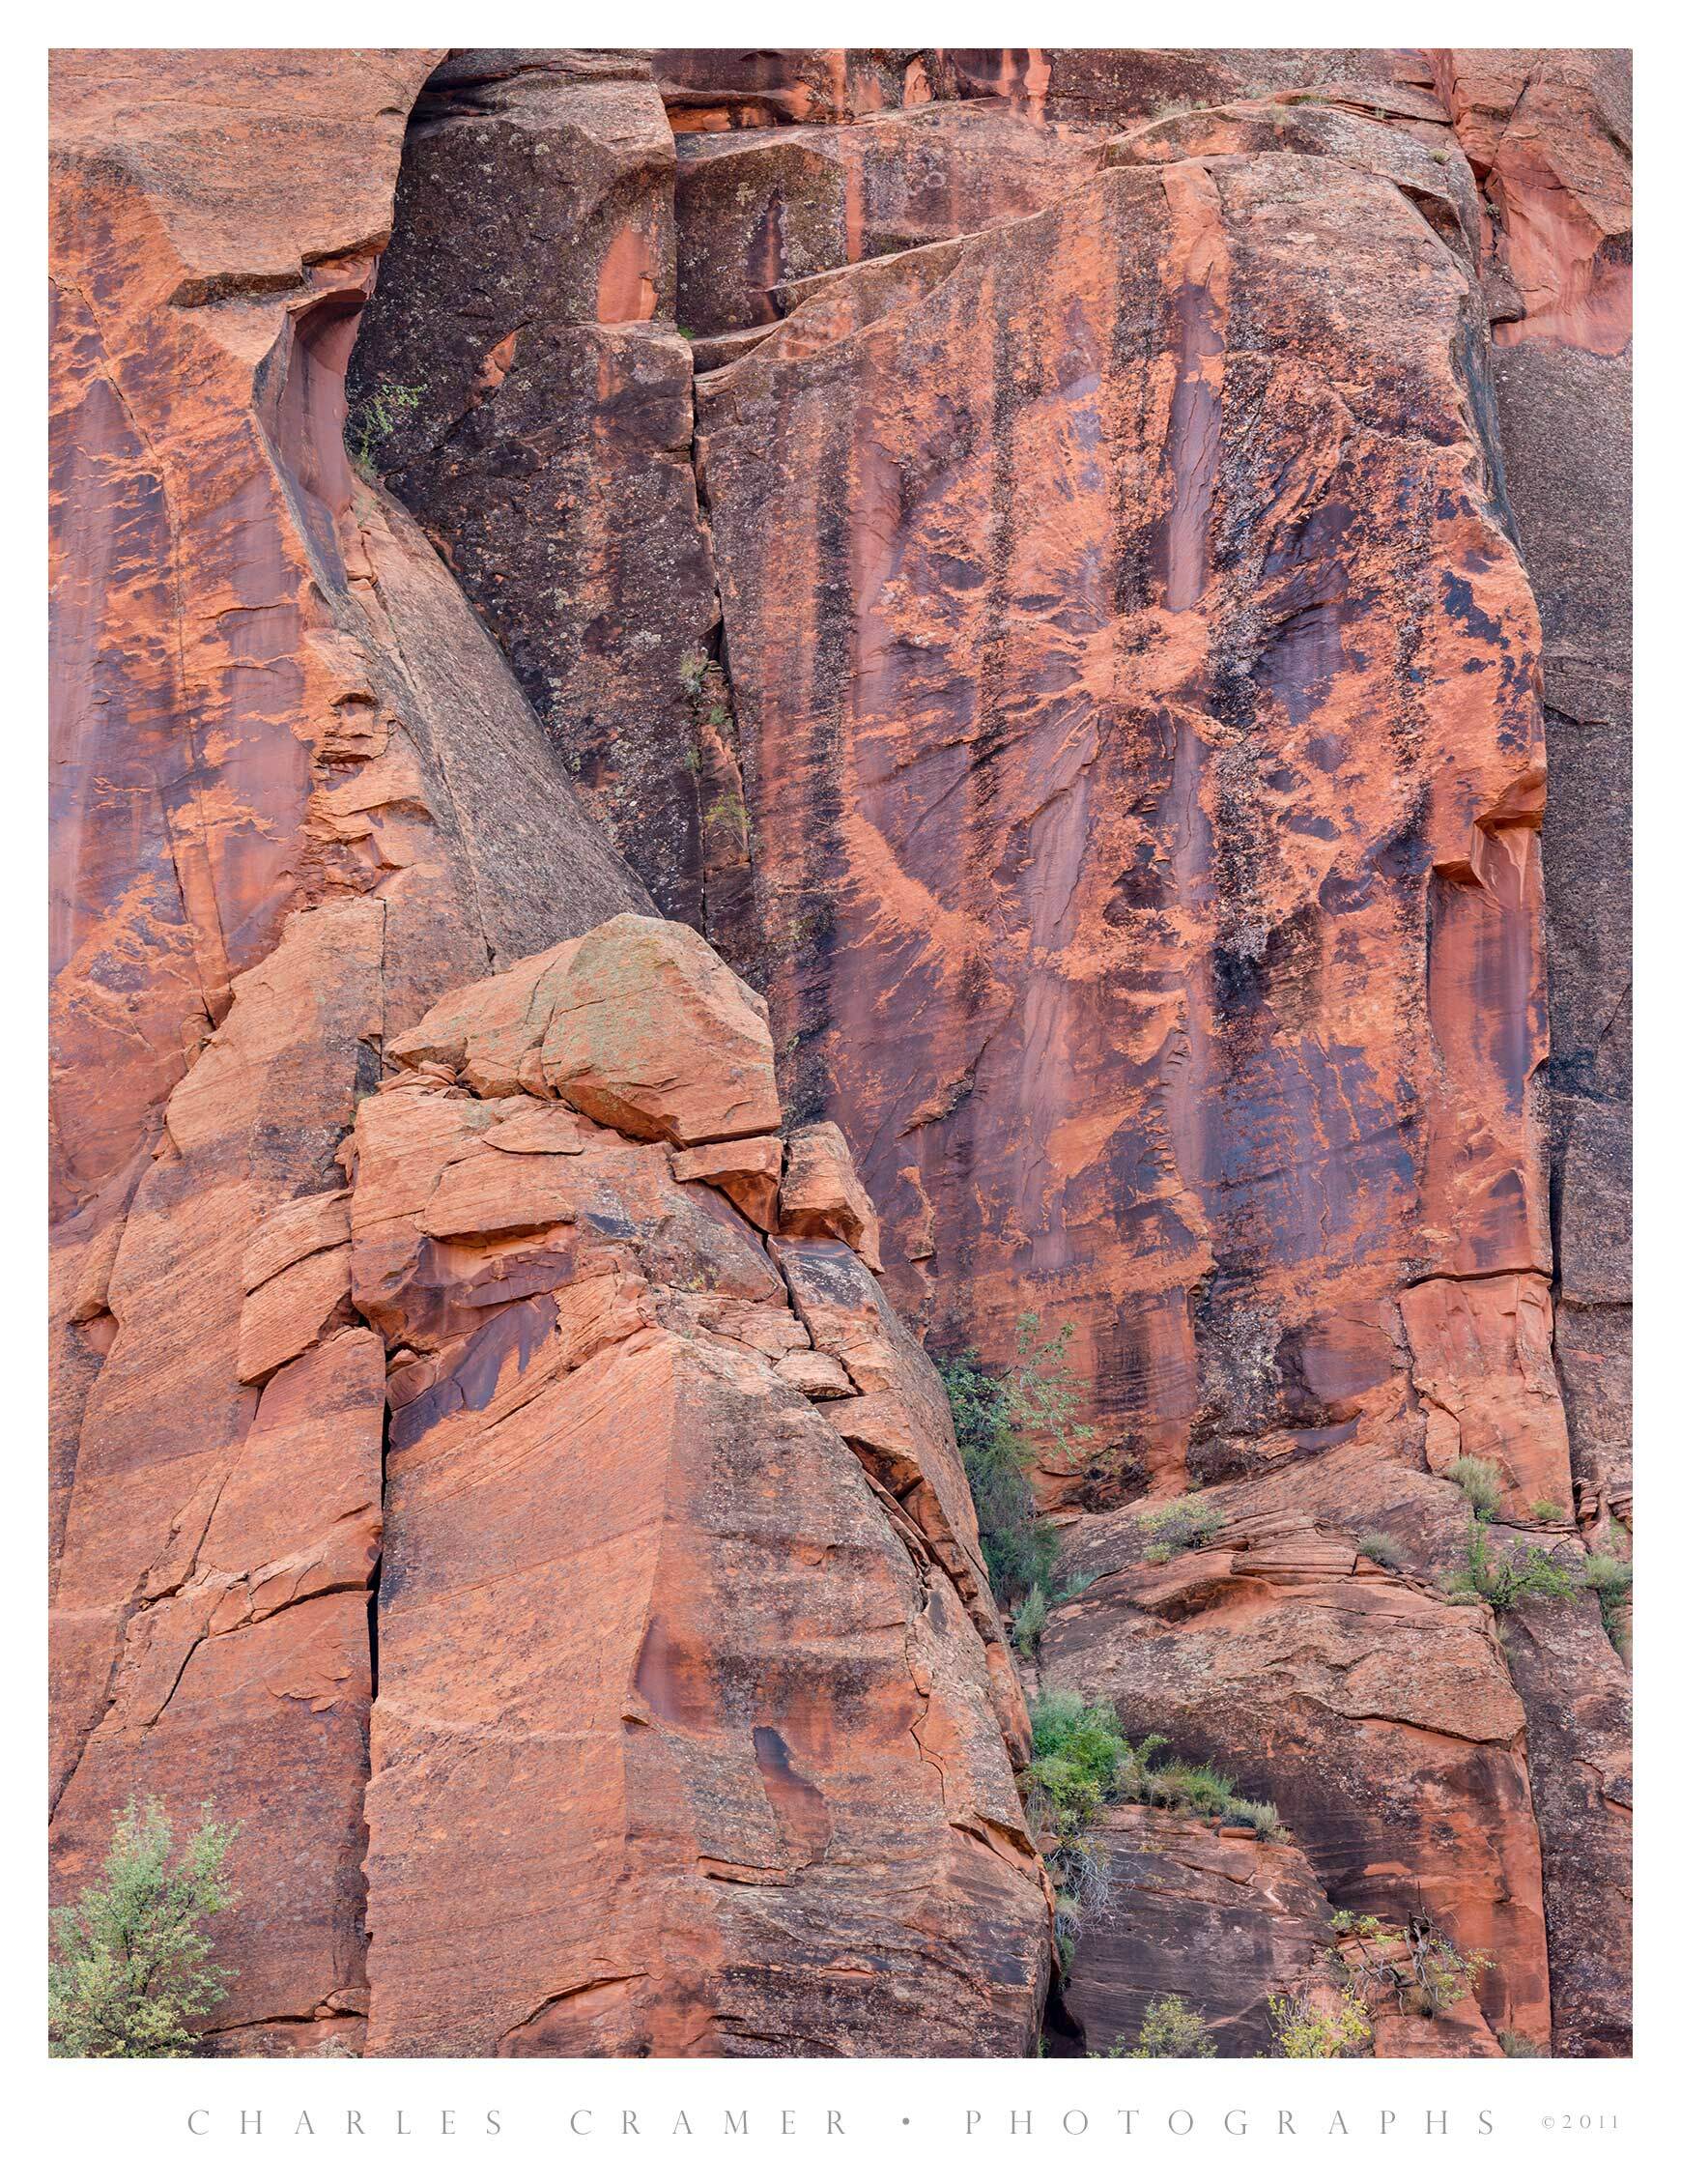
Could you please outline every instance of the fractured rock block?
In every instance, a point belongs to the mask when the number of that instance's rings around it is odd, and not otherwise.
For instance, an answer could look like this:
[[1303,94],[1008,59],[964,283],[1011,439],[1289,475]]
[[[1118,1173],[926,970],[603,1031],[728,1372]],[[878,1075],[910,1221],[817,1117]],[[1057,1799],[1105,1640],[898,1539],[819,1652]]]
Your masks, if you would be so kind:
[[680,1147],[716,1139],[750,1137],[780,1126],[782,1112],[765,1005],[698,935],[685,927],[628,913],[596,929],[580,943],[559,982],[541,1051],[545,1078],[557,1094],[592,1117],[637,1137],[665,1137]]
[[786,1169],[780,1188],[781,1227],[791,1236],[834,1235],[850,1245],[872,1272],[881,1273],[879,1223],[868,1193],[857,1173],[846,1139],[837,1124],[824,1121],[789,1133]]
[[780,1137],[759,1137],[674,1152],[671,1170],[678,1180],[714,1183],[757,1227],[768,1231],[777,1225],[779,1181],[783,1172],[784,1149]]

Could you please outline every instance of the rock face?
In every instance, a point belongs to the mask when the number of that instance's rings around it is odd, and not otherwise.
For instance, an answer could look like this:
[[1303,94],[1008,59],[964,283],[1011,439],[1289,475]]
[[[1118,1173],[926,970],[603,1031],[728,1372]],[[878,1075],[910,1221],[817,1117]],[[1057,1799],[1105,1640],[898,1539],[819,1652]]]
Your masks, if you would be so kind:
[[370,459],[425,526],[502,647],[584,794],[665,914],[705,923],[705,864],[727,860],[716,839],[740,805],[739,778],[699,682],[717,623],[716,587],[693,473],[692,358],[672,320],[676,290],[672,135],[643,55],[511,50],[454,54],[426,83],[404,152],[393,239],[352,368],[357,430],[371,438]]
[[[1443,1582],[1467,1555],[1466,1462],[1487,1466],[1492,1553],[1620,1551],[1629,1523],[1629,56],[1538,51],[923,49],[71,52],[53,86],[53,1465],[55,1887],[79,1887],[129,1793],[242,1815],[224,2050],[498,2054],[1032,2054],[1050,1982],[1046,1883],[1011,1775],[1031,1755],[1026,1711],[930,1348],[1007,1364],[1022,1313],[1064,1324],[1090,1436],[1034,1474],[1063,1557],[1034,1672],[1218,1765],[1290,1825],[1282,1846],[1128,1807],[1102,1823],[1116,1880],[1045,2022],[1053,2046],[1127,2043],[1158,1993],[1201,2006],[1225,2053],[1265,2048],[1268,1993],[1310,1991],[1335,1916],[1427,1920],[1493,1961],[1473,2002],[1436,2020],[1381,2012],[1378,2052],[1621,2054],[1629,2046],[1629,1678],[1590,1596],[1467,1605]],[[1204,1543],[1163,1555],[1149,1521],[1198,1492]]]
[[[1501,2054],[1472,1997],[1425,2015],[1406,1976],[1408,1952],[1397,1928],[1374,1938],[1339,1935],[1309,1858],[1289,1842],[1263,1843],[1248,1828],[1221,1828],[1200,1820],[1136,1806],[1121,1806],[1093,1833],[1097,1850],[1107,1861],[1107,1900],[1083,1923],[1075,1968],[1061,1997],[1088,2054],[1125,2053],[1135,2046],[1152,2002],[1172,1995],[1201,2013],[1213,2053],[1241,2057],[1267,2053],[1274,2031],[1272,2003],[1292,1998],[1327,2015],[1356,1999],[1371,2025],[1370,2050],[1378,2058]],[[1397,1967],[1398,1980],[1379,1975],[1380,1965]]]
[[[359,1107],[351,1210],[353,1299],[392,1358],[379,1693],[367,1810],[372,2052],[476,2054],[1028,2053],[1035,2039],[1049,1958],[1045,1890],[1011,1776],[1008,1737],[1023,1760],[1020,1698],[988,1592],[945,1404],[926,1360],[844,1244],[829,1242],[840,1287],[874,1305],[869,1348],[855,1347],[850,1316],[810,1308],[795,1247],[757,1234],[685,1153],[603,1126],[543,1091],[482,1096],[429,1058]],[[443,1003],[453,1021],[502,1018],[507,981],[527,980],[533,1054],[551,1052],[542,1028],[622,991],[645,1027],[663,1022],[643,981],[652,940],[670,934],[669,964],[705,952],[691,934],[620,917],[578,944],[558,976],[546,957]],[[737,1081],[729,1047],[692,1023],[669,1050],[720,1125]]]
[[[1467,1279],[1548,1264],[1544,1147],[1532,1078],[1545,1053],[1537,853],[1543,774],[1535,613],[1476,414],[1485,401],[1470,273],[1387,178],[1296,151],[1203,155],[1182,141],[1078,186],[1035,218],[821,281],[760,345],[703,384],[700,448],[724,583],[731,679],[743,731],[774,1020],[800,1040],[789,1080],[795,1113],[830,1109],[864,1146],[892,1260],[919,1256],[896,1285],[941,1343],[1011,1325],[1024,1303],[1073,1322],[1108,1457],[1182,1486],[1311,1446],[1322,1404],[1371,1386],[1373,1314],[1421,1278],[1467,1286],[1466,1312],[1488,1312]],[[1334,325],[1340,386],[1320,385],[1305,359]],[[893,1037],[862,1036],[885,990]],[[1406,1005],[1368,1008],[1378,971]]]

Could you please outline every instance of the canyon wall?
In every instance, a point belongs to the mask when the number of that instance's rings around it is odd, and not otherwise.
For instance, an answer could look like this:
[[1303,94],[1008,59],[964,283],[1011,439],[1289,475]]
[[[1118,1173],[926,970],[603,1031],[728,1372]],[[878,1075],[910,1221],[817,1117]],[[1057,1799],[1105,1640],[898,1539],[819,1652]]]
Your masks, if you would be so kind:
[[[710,51],[71,55],[55,89],[55,1825],[66,1888],[131,1789],[250,1812],[228,2045],[409,2053],[1032,2053],[1049,1976],[1045,1881],[1014,1784],[1027,1722],[928,1348],[1007,1365],[1023,1312],[1068,1327],[1089,1439],[1036,1475],[1064,1582],[1027,1678],[1101,1699],[1279,1805],[1294,1848],[1114,1821],[1118,1900],[1054,2003],[1055,2046],[1133,2036],[1153,1980],[1205,2003],[1232,2053],[1265,2044],[1265,1978],[1300,1976],[1338,1912],[1434,1921],[1493,1965],[1447,2052],[1624,2053],[1629,2039],[1628,1674],[1590,1598],[1491,1611],[1445,1595],[1466,1534],[1461,1458],[1496,1468],[1493,1539],[1580,1562],[1629,1525],[1628,348],[1630,246],[1627,55],[1503,51]],[[1194,1489],[1219,1528],[1163,1565],[1146,1520]],[[581,1064],[573,1018],[613,1028]]]

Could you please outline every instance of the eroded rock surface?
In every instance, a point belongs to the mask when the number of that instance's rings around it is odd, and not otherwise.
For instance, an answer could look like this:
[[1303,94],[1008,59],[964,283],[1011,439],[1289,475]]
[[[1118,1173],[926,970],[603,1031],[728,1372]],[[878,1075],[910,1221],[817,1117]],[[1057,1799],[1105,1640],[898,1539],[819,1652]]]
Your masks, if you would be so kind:
[[[1047,1898],[1011,1770],[1026,1757],[1022,1702],[993,1606],[938,1378],[846,1245],[762,1238],[687,1152],[603,1126],[537,1085],[499,1095],[458,1080],[433,1042],[396,1041],[420,1060],[357,1110],[351,1221],[354,1298],[392,1358],[379,1687],[368,1806],[373,2052],[482,2054],[1024,2053],[1033,2048],[1048,1966]],[[612,995],[647,961],[651,921],[619,918],[580,942],[559,979],[538,958],[527,982],[562,1022],[580,979]],[[670,1053],[720,1129],[730,1121],[731,1049],[678,1025]],[[447,1000],[434,1016],[501,1022],[515,971]],[[821,1304],[799,1255],[827,1254]]]
[[183,1818],[207,1795],[242,1822],[228,1956],[239,1975],[216,2022],[224,2045],[287,2051],[359,2045],[366,2009],[361,1864],[370,1669],[368,1582],[381,1538],[382,1386],[349,1299],[338,1148],[380,1072],[383,1039],[446,988],[647,899],[591,831],[504,664],[408,515],[356,478],[343,450],[343,369],[385,237],[407,110],[436,53],[270,52],[59,55],[53,99],[54,875],[52,1035],[55,1310],[54,1885],[80,1885],[127,1795],[156,1792]]
[[[1383,2017],[1379,2053],[1490,2053],[1496,2031],[1577,2055],[1628,2047],[1629,1681],[1590,1597],[1491,1614],[1445,1596],[1467,1536],[1462,1460],[1494,1466],[1496,1552],[1619,1550],[1633,1510],[1629,1442],[1628,445],[1630,216],[1627,55],[1596,52],[929,49],[65,54],[55,86],[54,1884],[76,1886],[130,1790],[249,1813],[220,2046],[268,2053],[1031,2053],[1048,1971],[1044,1882],[1011,1781],[1030,1733],[937,1376],[915,1337],[1006,1363],[1022,1310],[1069,1322],[1093,1439],[1037,1479],[1081,1593],[1051,1610],[1039,1665],[1280,1805],[1294,1847],[1126,1811],[1108,1822],[1125,1875],[1068,1988],[1088,2047],[1134,2035],[1150,1988],[1198,2000],[1232,2053],[1263,2046],[1268,1983],[1308,1979],[1329,1910],[1433,1919],[1495,1967],[1450,2020]],[[1195,1487],[1221,1521],[1206,1547],[1152,1561],[1141,1519]]]

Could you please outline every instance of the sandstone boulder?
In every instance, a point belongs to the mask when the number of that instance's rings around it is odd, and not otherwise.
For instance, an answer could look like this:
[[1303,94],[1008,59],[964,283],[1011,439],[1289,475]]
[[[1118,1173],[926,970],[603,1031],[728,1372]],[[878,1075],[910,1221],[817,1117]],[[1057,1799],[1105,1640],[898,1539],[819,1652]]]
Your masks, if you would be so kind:
[[717,1139],[751,1137],[778,1127],[782,1114],[765,1006],[695,934],[683,927],[627,913],[599,928],[579,944],[557,987],[542,1048],[543,1076],[556,1093],[583,1111],[636,1137],[667,1138],[680,1147]]

